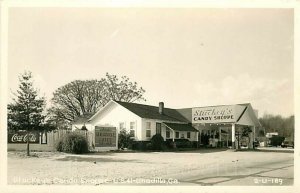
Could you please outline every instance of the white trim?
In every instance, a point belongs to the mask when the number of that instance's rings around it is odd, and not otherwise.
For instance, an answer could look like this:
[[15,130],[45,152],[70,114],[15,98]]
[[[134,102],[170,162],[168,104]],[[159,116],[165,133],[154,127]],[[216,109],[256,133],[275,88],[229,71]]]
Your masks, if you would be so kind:
[[88,119],[88,122],[92,120],[92,118],[93,120],[95,116],[96,116],[101,112],[109,105],[111,105],[109,104],[115,101],[112,100],[110,101],[103,107],[96,112],[92,117]]
[[[254,112],[253,108],[251,104],[252,103],[248,103],[246,107],[247,108],[245,112],[244,112],[240,118],[240,120],[236,122],[235,123],[239,125],[255,126],[261,127],[261,125],[258,118]],[[246,124],[240,123],[240,122],[244,116],[247,116],[248,115],[252,122],[252,124]]]
[[175,131],[175,130],[163,123],[165,126],[174,131]]
[[113,100],[112,100],[110,101],[103,107],[94,114],[88,121],[89,122],[93,120],[97,115],[103,111],[104,111],[105,108],[107,108],[107,106],[111,105],[111,103],[117,104],[118,105],[125,109],[129,112],[139,117],[139,118],[143,118],[141,117],[135,113],[134,113],[128,109],[118,103]]
[[143,118],[141,119],[149,120],[162,123],[164,122],[173,123],[183,124],[187,124],[190,122],[183,122],[177,121],[173,121],[158,119],[153,119],[147,118]]
[[[104,111],[105,108],[107,108],[107,106],[111,105],[111,103],[117,104],[118,105],[125,109],[131,113],[139,117],[140,118],[150,120],[157,122],[161,122],[161,123],[165,122],[176,123],[184,124],[188,124],[190,122],[175,121],[160,119],[154,119],[142,117],[139,115],[131,111],[122,105],[117,102],[113,101],[115,100],[110,100],[105,106],[100,109],[90,118],[89,118],[87,122],[89,122],[93,120],[97,115],[103,111]],[[176,110],[175,108],[174,110]]]

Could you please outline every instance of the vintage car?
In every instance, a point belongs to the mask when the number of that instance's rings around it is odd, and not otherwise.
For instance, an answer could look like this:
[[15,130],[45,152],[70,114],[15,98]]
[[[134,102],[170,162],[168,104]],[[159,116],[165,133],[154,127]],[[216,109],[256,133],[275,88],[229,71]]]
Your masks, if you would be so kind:
[[282,148],[286,148],[289,147],[294,148],[294,142],[292,141],[288,141],[286,140],[282,142],[281,146]]

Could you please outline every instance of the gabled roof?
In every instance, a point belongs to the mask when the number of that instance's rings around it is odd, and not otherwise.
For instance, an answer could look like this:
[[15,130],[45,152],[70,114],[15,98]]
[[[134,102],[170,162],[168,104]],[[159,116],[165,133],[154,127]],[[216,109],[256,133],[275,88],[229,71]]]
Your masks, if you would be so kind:
[[[86,119],[83,118],[78,120],[82,120],[86,122],[89,121],[93,120],[96,116],[107,108],[112,104],[117,104],[123,107],[138,116],[142,118],[161,120],[165,122],[169,121],[171,122],[188,123],[192,123],[192,108],[178,109],[164,108],[164,110],[163,114],[159,114],[159,107],[157,106],[153,106],[135,103],[125,102],[112,100],[108,103],[96,113],[92,116],[86,117]],[[242,120],[244,118],[243,113],[247,114],[249,118],[253,121],[256,126],[259,126],[260,124],[252,108],[250,103],[246,103],[242,104],[237,104],[246,107],[247,111],[248,112],[242,111],[240,117],[242,117],[242,119],[238,120],[238,125],[241,121],[241,125],[246,120]],[[218,105],[221,106],[229,106],[227,105]],[[209,106],[212,107],[219,107],[217,106]]]
[[251,104],[249,103],[248,103],[245,110],[242,114],[240,118],[237,122],[237,124],[244,124],[249,125],[246,123],[250,121],[247,121],[247,118],[251,120],[251,121],[254,126],[261,127],[261,125],[256,114],[255,113],[254,109],[253,109]]
[[176,109],[164,108],[164,113],[162,114],[159,113],[159,107],[155,106],[146,105],[142,104],[125,102],[118,101],[114,101],[135,114],[142,118],[155,119],[167,121],[184,122],[190,122],[186,118],[179,113]]
[[199,131],[195,129],[192,125],[188,124],[183,124],[179,123],[181,124],[175,123],[169,123],[163,122],[163,124],[164,124],[171,129],[175,131],[186,131],[197,132]]

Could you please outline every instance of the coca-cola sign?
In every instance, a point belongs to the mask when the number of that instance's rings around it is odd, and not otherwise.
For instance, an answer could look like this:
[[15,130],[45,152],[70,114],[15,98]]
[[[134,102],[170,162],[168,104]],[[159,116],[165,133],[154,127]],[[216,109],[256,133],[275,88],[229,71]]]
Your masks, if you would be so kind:
[[8,143],[27,143],[27,141],[28,139],[30,143],[39,143],[39,133],[37,132],[30,132],[29,134],[25,131],[17,131],[19,132],[12,133],[8,133]]

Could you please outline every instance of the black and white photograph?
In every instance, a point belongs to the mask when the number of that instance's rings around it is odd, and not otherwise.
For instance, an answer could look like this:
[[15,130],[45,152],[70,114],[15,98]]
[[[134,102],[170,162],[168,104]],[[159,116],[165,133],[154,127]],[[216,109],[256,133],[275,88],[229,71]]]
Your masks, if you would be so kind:
[[6,106],[2,106],[1,132],[4,139],[6,170],[5,175],[7,186],[46,186],[123,187],[177,187],[196,187],[199,192],[203,186],[218,187],[244,187],[284,187],[294,193],[297,182],[295,157],[299,157],[296,146],[295,123],[295,57],[295,20],[296,10],[292,7],[234,7],[166,6],[70,6],[6,6],[6,19],[1,19],[2,40],[6,41],[1,52],[1,81],[5,81],[1,88]]

